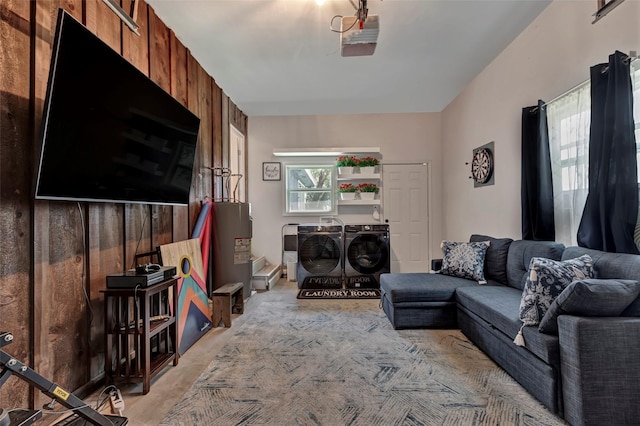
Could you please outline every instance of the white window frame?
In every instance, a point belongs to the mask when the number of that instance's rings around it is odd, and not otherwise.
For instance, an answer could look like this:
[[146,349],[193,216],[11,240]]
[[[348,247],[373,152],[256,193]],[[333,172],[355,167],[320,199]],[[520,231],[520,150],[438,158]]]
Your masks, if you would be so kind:
[[[284,216],[307,216],[330,215],[337,214],[336,190],[337,174],[335,164],[319,163],[297,164],[284,164],[284,191],[285,195],[284,204]],[[313,169],[321,168],[329,171],[331,180],[329,188],[290,188],[290,171],[297,169]],[[291,202],[292,194],[297,193],[313,193],[316,192],[329,192],[329,210],[315,209],[310,205],[308,209],[298,210],[291,210]]]

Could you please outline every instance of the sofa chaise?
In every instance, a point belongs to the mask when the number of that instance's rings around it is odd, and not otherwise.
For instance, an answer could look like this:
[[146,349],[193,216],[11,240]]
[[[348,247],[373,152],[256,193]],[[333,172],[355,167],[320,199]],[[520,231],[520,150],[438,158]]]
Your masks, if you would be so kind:
[[[640,286],[640,255],[607,253],[578,247],[566,247],[556,242],[529,241],[493,238],[474,234],[468,244],[487,244],[479,280],[442,273],[394,273],[381,275],[380,280],[382,307],[394,328],[460,328],[465,335],[544,405],[573,425],[623,425],[640,424]],[[546,299],[546,311],[540,312],[541,298],[548,296],[547,289],[533,295],[532,289],[539,289],[548,281],[542,273],[546,264],[578,274],[556,289],[559,293],[554,298]],[[538,312],[540,323],[532,324],[528,317],[522,319],[523,311],[532,307],[534,313]],[[583,276],[575,269],[590,272]],[[575,267],[576,262],[585,268]]]

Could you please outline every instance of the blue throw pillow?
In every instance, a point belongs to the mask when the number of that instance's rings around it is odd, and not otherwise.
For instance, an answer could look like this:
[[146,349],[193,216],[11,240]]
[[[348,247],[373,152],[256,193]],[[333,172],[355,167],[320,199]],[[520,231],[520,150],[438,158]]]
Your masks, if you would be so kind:
[[559,315],[595,316],[619,316],[640,294],[640,282],[633,280],[588,279],[573,282],[555,299],[540,322],[539,331],[549,334],[558,334],[557,319]]
[[441,245],[443,253],[442,266],[439,272],[443,274],[479,281],[484,281],[484,265],[486,253],[489,243],[488,241],[478,242],[453,242],[444,240]]
[[483,235],[473,234],[470,238],[470,242],[474,242],[489,241],[490,244],[486,253],[484,274],[485,278],[495,280],[503,284],[508,284],[507,273],[507,265],[508,251],[513,239],[509,238],[495,238]]
[[585,254],[577,258],[563,261],[556,261],[549,259],[537,257],[533,257],[530,262],[529,269],[522,295],[520,306],[520,319],[524,325],[537,325],[544,316],[552,303],[572,281],[581,280],[594,277],[593,262],[591,257]]

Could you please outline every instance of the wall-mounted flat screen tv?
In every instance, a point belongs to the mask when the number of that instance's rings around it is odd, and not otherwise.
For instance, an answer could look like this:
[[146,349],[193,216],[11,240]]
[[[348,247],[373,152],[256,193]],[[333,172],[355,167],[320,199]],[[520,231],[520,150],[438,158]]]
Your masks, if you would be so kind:
[[36,199],[181,205],[188,205],[200,119],[101,40],[65,11],[60,10],[58,17],[42,124],[42,141],[35,185]]

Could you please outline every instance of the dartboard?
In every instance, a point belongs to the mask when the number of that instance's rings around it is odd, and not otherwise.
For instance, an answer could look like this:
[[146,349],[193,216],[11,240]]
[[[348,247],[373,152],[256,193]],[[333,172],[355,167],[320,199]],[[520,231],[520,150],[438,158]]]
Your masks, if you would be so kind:
[[472,176],[475,182],[482,184],[487,183],[491,177],[493,172],[493,159],[492,152],[486,148],[478,149],[474,154],[471,166],[472,168]]

